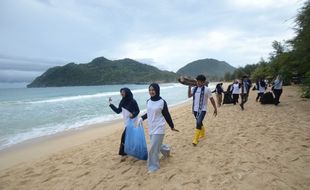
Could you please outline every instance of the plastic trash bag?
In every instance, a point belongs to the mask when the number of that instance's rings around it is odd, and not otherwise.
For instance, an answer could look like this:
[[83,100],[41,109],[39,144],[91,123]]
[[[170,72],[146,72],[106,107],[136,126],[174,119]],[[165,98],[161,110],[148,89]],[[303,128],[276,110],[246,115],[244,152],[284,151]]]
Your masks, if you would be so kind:
[[126,127],[125,146],[125,150],[124,148],[125,153],[138,159],[143,160],[147,160],[148,153],[147,151],[147,147],[145,138],[144,131],[142,124],[138,124],[140,125],[138,127],[134,127],[135,124],[134,123],[131,119],[130,122],[129,120]]

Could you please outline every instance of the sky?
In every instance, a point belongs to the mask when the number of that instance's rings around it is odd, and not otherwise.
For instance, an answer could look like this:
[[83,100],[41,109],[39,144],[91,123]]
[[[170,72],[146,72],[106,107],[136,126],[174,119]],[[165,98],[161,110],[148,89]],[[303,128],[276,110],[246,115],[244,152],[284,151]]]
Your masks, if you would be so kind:
[[93,59],[100,56],[113,60],[129,58],[167,70],[175,72],[187,64],[198,59],[213,58],[221,61],[225,61],[235,67],[243,66],[256,63],[262,58],[268,59],[269,53],[273,51],[271,45],[274,40],[282,42],[294,38],[294,20],[298,11],[306,0],[153,0],[56,0],[0,0],[0,83],[15,82],[30,82],[51,67],[64,65],[70,62],[81,63],[88,63]]

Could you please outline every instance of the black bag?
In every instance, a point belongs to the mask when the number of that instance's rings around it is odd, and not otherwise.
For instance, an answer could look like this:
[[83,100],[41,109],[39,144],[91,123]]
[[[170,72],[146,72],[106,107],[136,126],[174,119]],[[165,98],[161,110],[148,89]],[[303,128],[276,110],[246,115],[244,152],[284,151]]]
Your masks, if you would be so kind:
[[223,104],[230,104],[234,103],[234,101],[232,97],[232,94],[229,92],[224,92],[224,97]]
[[264,94],[263,95],[260,100],[261,104],[274,104],[274,98],[272,93],[271,92],[267,92]]

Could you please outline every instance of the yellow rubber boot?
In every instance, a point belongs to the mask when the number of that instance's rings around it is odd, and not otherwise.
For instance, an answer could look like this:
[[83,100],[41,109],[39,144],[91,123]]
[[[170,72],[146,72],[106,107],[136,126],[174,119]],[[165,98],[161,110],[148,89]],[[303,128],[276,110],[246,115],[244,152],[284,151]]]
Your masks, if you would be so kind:
[[199,135],[199,139],[206,137],[205,136],[205,129],[203,125],[201,131]]
[[197,129],[196,128],[194,138],[192,143],[195,147],[197,145],[199,141],[199,137],[201,132],[201,130]]

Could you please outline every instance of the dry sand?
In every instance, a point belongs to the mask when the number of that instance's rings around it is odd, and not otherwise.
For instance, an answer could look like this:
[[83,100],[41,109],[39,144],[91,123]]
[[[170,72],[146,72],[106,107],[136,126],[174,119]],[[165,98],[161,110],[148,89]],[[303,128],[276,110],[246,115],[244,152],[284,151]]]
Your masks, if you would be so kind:
[[[206,139],[201,140],[197,147],[193,147],[191,143],[194,132],[194,119],[191,113],[191,104],[187,103],[171,109],[171,114],[179,133],[173,132],[167,129],[164,141],[172,146],[172,156],[161,160],[161,169],[154,173],[148,175],[145,161],[140,161],[130,157],[122,163],[117,153],[122,130],[121,123],[116,123],[114,129],[107,132],[101,128],[96,129],[84,140],[79,144],[68,145],[61,149],[53,149],[40,154],[37,149],[28,148],[24,155],[37,154],[40,156],[15,160],[14,159],[23,148],[11,152],[1,153],[1,157],[11,158],[13,163],[23,161],[21,164],[0,169],[0,189],[115,189],[231,189],[310,189],[310,101],[298,97],[298,87],[292,86],[285,88],[278,106],[270,105],[262,105],[255,102],[256,92],[252,91],[248,101],[245,106],[245,111],[241,111],[238,105],[225,105],[219,108],[217,117],[212,117],[213,109],[209,102],[209,111],[204,122],[207,129]],[[41,143],[41,151],[52,143],[54,147],[61,147],[66,141],[80,141],[83,135],[74,134],[58,138],[62,140],[51,140],[48,144]],[[2,164],[8,164],[8,160],[0,160]],[[79,133],[86,134],[87,130]],[[40,146],[34,143],[33,147]]]

